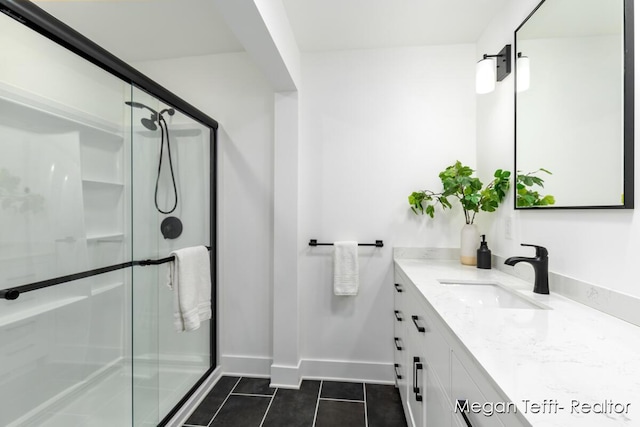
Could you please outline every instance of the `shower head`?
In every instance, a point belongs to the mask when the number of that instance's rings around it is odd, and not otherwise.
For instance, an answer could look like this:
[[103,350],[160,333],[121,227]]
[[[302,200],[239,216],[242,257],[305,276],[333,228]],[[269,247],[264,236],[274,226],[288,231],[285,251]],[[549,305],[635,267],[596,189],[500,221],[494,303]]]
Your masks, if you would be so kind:
[[152,112],[150,118],[142,118],[141,121],[142,125],[147,129],[153,131],[157,130],[156,122],[158,119],[158,112],[151,108],[141,103],[132,101],[126,101],[125,104],[133,108],[147,109]]
[[153,115],[149,118],[142,118],[141,121],[142,125],[149,130],[153,131],[157,130],[156,120],[155,115]]

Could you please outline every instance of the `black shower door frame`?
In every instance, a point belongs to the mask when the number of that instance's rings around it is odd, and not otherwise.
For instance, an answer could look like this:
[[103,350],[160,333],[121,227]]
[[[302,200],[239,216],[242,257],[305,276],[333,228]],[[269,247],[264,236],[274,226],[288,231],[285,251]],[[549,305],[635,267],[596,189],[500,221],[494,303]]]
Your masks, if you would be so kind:
[[[217,243],[216,239],[217,213],[216,199],[217,195],[217,130],[219,125],[217,121],[107,51],[81,34],[29,1],[13,0],[0,0],[0,12],[10,17],[69,50],[129,84],[152,95],[186,115],[210,128],[210,214],[210,253],[213,315],[211,319],[210,336],[210,367],[173,409],[164,417],[159,426],[165,426],[170,420],[218,366],[218,360],[216,340],[217,323]],[[81,273],[85,277],[103,273],[105,268],[111,270],[158,263],[150,260],[135,261]],[[11,295],[18,296],[20,292],[25,292],[41,288],[46,286],[33,287],[32,284],[16,288]],[[50,279],[48,286],[53,286],[70,280]]]

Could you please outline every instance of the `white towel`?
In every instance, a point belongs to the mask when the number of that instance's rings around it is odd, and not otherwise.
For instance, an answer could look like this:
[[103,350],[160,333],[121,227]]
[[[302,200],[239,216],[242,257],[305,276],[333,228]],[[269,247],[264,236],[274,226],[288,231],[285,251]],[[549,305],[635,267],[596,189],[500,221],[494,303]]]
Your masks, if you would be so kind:
[[357,242],[353,241],[341,241],[334,243],[334,294],[346,296],[351,295],[356,295],[358,291],[359,275]]
[[176,258],[169,263],[168,276],[168,285],[173,291],[174,324],[176,331],[189,331],[199,329],[200,322],[211,319],[211,284],[209,251],[203,246],[183,248],[170,253]]

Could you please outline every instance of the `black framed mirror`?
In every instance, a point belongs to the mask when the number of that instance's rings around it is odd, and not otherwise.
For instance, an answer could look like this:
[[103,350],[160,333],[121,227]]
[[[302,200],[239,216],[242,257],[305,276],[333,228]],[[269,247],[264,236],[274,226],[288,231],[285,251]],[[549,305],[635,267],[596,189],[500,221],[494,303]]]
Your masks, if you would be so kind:
[[[524,183],[529,186],[515,185],[515,209],[632,209],[634,205],[634,83],[633,0],[543,0],[515,31],[515,167],[518,184]],[[537,186],[537,178],[542,178],[544,187]]]

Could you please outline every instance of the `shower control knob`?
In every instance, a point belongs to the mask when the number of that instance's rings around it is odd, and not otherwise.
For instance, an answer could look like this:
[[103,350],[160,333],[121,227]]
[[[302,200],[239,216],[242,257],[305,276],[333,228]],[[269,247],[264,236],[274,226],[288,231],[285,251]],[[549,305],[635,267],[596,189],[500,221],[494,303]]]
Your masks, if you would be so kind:
[[161,232],[165,239],[175,239],[181,235],[183,228],[182,222],[176,217],[171,216],[164,219],[161,224]]

